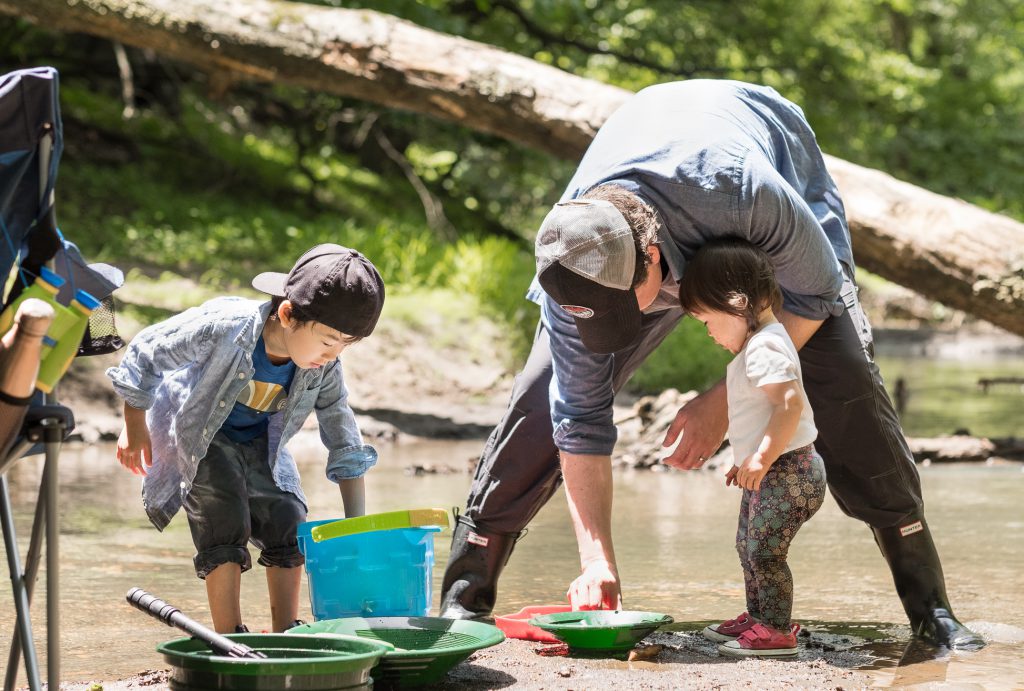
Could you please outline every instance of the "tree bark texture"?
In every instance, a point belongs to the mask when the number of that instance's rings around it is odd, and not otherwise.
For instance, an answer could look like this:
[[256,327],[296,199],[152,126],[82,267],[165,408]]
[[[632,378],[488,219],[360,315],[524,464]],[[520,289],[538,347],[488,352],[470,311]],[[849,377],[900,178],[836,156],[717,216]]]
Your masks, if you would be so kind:
[[[152,50],[211,72],[264,81],[290,84],[443,119],[566,159],[579,159],[603,121],[629,96],[629,91],[573,75],[491,46],[428,30],[395,17],[371,11],[321,7],[275,0],[0,0],[0,12],[20,16],[60,32],[82,32]],[[873,170],[827,156],[827,162],[843,195],[858,265],[935,300],[977,316],[1014,333],[1024,336],[1024,223],[922,189]]]

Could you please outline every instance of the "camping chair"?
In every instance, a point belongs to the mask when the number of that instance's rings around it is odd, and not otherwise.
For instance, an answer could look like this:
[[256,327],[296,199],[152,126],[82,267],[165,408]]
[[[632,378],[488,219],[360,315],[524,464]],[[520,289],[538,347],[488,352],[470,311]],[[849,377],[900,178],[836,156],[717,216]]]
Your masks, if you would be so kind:
[[[54,184],[63,141],[57,90],[57,71],[47,67],[0,74],[0,281],[17,268],[4,304],[11,302],[45,265],[66,280],[68,294],[77,286],[105,301],[89,321],[89,329],[78,350],[78,355],[109,353],[122,345],[113,327],[110,294],[124,280],[119,271],[104,265],[86,265],[75,246],[65,241],[54,222]],[[34,691],[42,687],[29,609],[44,540],[46,547],[47,682],[51,690],[60,683],[58,467],[60,445],[75,426],[72,411],[58,403],[56,395],[36,392],[9,451],[0,458],[0,519],[15,603],[16,621],[4,684],[5,691],[13,690],[22,653],[29,687]],[[24,569],[21,564],[5,472],[21,457],[45,452],[45,462]],[[67,305],[68,298],[63,289],[57,300]],[[0,439],[0,452],[12,440]],[[0,298],[5,284],[0,283]]]

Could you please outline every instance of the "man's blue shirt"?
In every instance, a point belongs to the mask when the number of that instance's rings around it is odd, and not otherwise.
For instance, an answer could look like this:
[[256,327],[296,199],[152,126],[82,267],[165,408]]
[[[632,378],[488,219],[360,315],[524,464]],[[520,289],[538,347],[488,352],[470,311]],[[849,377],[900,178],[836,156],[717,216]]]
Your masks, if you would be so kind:
[[[660,248],[669,268],[659,297],[648,311],[678,310],[678,284],[689,258],[709,239],[725,236],[743,237],[769,253],[784,295],[784,308],[799,316],[818,321],[843,312],[839,298],[844,266],[852,273],[854,262],[844,209],[812,131],[800,108],[772,89],[733,81],[693,80],[647,87],[624,103],[600,129],[561,199],[575,199],[598,184],[614,183],[636,193],[656,210],[660,223]],[[573,319],[545,294],[535,278],[527,297],[541,305],[541,321],[550,334],[554,370],[550,394],[556,447],[573,454],[609,455],[617,438],[612,418],[614,355],[590,353],[581,343]]]

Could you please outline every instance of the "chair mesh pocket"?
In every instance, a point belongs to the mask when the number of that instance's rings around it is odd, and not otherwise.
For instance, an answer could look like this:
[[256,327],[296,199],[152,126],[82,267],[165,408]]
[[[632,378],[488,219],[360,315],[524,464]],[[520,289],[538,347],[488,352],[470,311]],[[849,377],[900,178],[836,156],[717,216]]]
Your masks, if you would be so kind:
[[100,305],[90,316],[86,331],[80,344],[77,356],[89,356],[113,353],[126,345],[117,333],[114,316],[114,305],[112,297],[108,296],[102,300]]

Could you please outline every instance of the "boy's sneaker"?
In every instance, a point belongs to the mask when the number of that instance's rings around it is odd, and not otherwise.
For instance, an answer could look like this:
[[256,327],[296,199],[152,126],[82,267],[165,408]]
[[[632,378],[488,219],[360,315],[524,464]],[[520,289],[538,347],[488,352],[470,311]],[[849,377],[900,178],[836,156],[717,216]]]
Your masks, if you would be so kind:
[[236,625],[234,633],[248,633],[250,632],[246,625],[242,624],[237,624],[239,625]]
[[712,641],[722,643],[735,640],[738,636],[752,627],[759,622],[746,612],[734,619],[727,620],[717,625],[710,625],[704,628],[702,633],[705,638]]
[[796,635],[800,628],[798,624],[791,624],[789,632],[784,632],[762,623],[757,623],[749,629],[738,636],[735,640],[719,645],[718,650],[724,655],[744,657],[749,656],[792,656],[798,653]]
[[295,619],[286,629],[286,631],[296,627],[305,625],[307,622],[301,619]]

